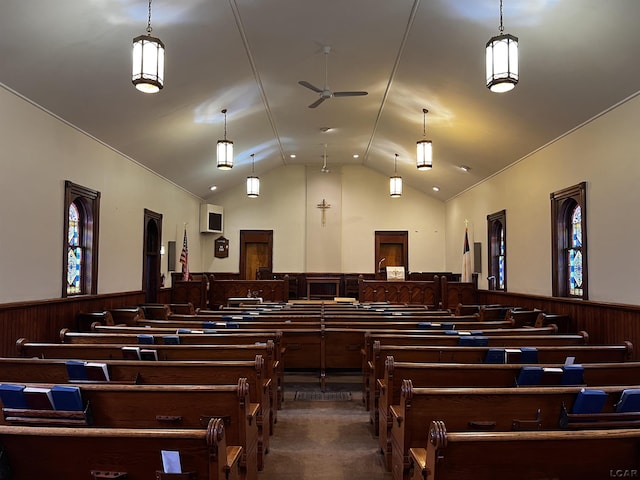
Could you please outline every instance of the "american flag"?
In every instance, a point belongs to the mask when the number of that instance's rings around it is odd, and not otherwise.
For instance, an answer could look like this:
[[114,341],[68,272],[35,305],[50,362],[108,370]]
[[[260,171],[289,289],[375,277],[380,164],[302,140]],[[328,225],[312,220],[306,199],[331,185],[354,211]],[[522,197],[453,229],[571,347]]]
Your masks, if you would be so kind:
[[184,235],[183,246],[179,260],[182,265],[182,278],[184,281],[188,281],[190,276],[189,272],[188,261],[188,257],[187,234],[185,227]]

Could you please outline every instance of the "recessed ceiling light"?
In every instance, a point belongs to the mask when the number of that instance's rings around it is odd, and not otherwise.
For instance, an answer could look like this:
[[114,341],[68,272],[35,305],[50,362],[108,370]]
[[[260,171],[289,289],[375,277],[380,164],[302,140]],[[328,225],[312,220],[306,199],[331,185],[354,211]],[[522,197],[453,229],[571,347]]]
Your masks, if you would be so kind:
[[214,191],[218,188],[217,187],[216,185],[212,185],[211,187],[210,185],[210,190],[213,191]]
[[440,191],[440,187],[436,186],[434,186],[432,187],[433,191],[437,192]]
[[359,158],[359,154],[353,154],[353,158],[355,159]]
[[460,165],[459,167],[462,171],[467,172],[471,170],[472,169],[468,166],[464,165]]
[[296,158],[296,154],[290,154],[290,158]]

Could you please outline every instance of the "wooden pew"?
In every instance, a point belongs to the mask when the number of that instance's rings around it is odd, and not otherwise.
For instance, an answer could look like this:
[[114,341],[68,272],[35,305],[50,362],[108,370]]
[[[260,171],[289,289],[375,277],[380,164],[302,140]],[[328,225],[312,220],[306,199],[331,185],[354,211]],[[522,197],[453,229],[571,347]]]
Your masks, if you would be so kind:
[[[414,386],[421,387],[515,387],[522,364],[460,364],[397,362],[390,355],[386,361],[384,378],[377,380],[380,395],[378,402],[378,430],[380,451],[385,454],[386,464],[391,467],[391,406],[399,404],[402,381],[410,378]],[[582,385],[590,386],[607,386],[631,384],[640,384],[640,362],[583,364],[584,372]],[[562,364],[540,364],[541,367],[560,368]]]
[[[265,377],[271,380],[270,405],[276,405],[275,390],[282,381],[283,374],[281,362],[275,359],[275,346],[272,340],[268,340],[264,343],[256,344],[166,345],[136,345],[156,353],[158,360],[253,360],[260,354],[264,360],[265,370]],[[30,342],[24,337],[15,342],[19,356],[26,358],[60,358],[89,360],[122,359],[127,358],[122,347],[130,347],[134,345],[120,344],[63,344]]]
[[[457,346],[460,342],[460,336],[450,335],[432,335],[430,331],[425,333],[406,331],[387,332],[372,331],[365,333],[365,338],[362,362],[363,367],[365,371],[367,363],[373,359],[373,345],[376,340],[383,344],[404,345]],[[506,331],[501,335],[493,335],[486,339],[489,347],[525,346],[584,345],[589,344],[589,337],[586,331],[581,331],[575,334],[535,335],[516,335]]]
[[[363,379],[363,400],[366,404],[367,399],[371,397],[372,388],[375,394],[376,382],[370,383],[369,366],[374,358],[373,346],[377,340],[382,344],[425,346],[458,346],[461,337],[452,335],[440,336],[431,335],[428,331],[421,334],[407,331],[385,332],[370,331],[365,333],[364,346],[361,352],[361,356]],[[586,332],[582,331],[575,334],[551,335],[504,335],[488,336],[487,341],[488,347],[508,347],[517,346],[521,347],[534,346],[552,346],[587,345],[589,337]]]
[[142,319],[145,318],[143,308],[137,307],[128,307],[112,309],[108,310],[113,318],[115,324],[120,324],[135,325],[138,319]]
[[[487,354],[492,347],[470,347],[419,345],[396,345],[382,344],[378,339],[373,342],[373,358],[367,362],[366,371],[368,378],[364,385],[363,391],[366,396],[366,406],[368,411],[373,406],[372,412],[377,412],[377,398],[379,394],[376,388],[376,379],[384,377],[384,367],[386,358],[391,355],[395,361],[441,363],[486,363]],[[574,357],[574,363],[588,363],[621,362],[630,361],[633,357],[633,344],[627,341],[619,345],[572,345],[538,346],[529,348],[536,348],[537,363],[563,363],[569,357]],[[506,363],[525,363],[520,360],[520,355],[515,353],[506,358]],[[511,350],[517,349],[518,345],[512,345]]]
[[[270,440],[277,417],[271,402],[272,383],[265,373],[264,358],[258,354],[253,360],[239,361],[163,361],[101,360],[108,368],[110,384],[143,385],[224,385],[237,383],[239,378],[246,378],[249,386],[250,402],[260,404],[257,423],[258,433],[258,466],[262,469],[264,455],[269,449]],[[0,382],[7,383],[25,382],[30,383],[51,383],[64,384],[70,382],[65,359],[13,358],[0,358]],[[89,384],[97,382],[85,381]]]
[[[259,463],[257,418],[260,405],[249,401],[249,385],[246,378],[239,378],[236,385],[161,385],[79,384],[85,411],[38,410],[3,408],[2,425],[54,426],[82,426],[106,428],[175,429],[205,429],[212,418],[220,418],[224,420],[226,438],[229,443],[242,446],[241,475],[242,480],[257,480]],[[51,388],[52,384],[19,383],[26,386],[46,387]]]
[[[4,464],[0,468],[10,468],[10,480],[28,480],[49,478],[72,479],[151,479],[165,480],[176,479],[239,480],[242,446],[227,445],[223,419],[213,418],[205,428],[196,429],[89,428],[24,426],[0,426],[0,441],[3,451]],[[162,474],[161,450],[172,450],[179,451],[184,476]]]
[[572,479],[637,478],[639,474],[638,455],[640,448],[640,429],[587,430],[583,431],[488,432],[447,432],[446,422],[438,421],[429,425],[429,438],[424,448],[410,448],[411,480],[440,480],[472,478],[479,480],[507,480]]
[[193,303],[189,302],[184,303],[172,303],[168,304],[172,314],[195,314],[195,309]]
[[96,312],[81,312],[77,314],[74,327],[77,331],[82,332],[90,331],[92,325],[97,324],[115,326],[115,323],[110,312],[106,310],[102,311]]
[[[348,318],[340,321],[336,320],[324,320],[323,325],[328,328],[392,329],[399,330],[431,330],[435,332],[439,332],[445,330],[456,330],[460,331],[475,330],[486,330],[509,329],[515,328],[511,321],[492,321],[481,323],[475,320],[465,321],[457,321],[454,319],[462,317],[421,317],[418,319],[415,317],[382,317],[378,319],[370,319],[366,318],[354,319]],[[553,328],[546,328],[540,331],[553,331]]]
[[143,304],[138,306],[142,309],[145,318],[164,319],[168,319],[171,313],[170,307],[165,304]]
[[274,345],[273,351],[274,363],[280,366],[276,371],[277,375],[274,381],[274,407],[279,410],[282,404],[283,388],[283,364],[284,348],[282,344],[282,332],[276,331],[260,331],[256,332],[231,330],[217,333],[201,334],[177,334],[172,330],[157,332],[137,327],[127,327],[107,326],[101,329],[99,325],[93,325],[92,332],[72,332],[65,328],[60,331],[60,343],[93,343],[139,345],[139,335],[143,335],[153,340],[153,344],[172,344],[166,337],[173,339],[177,336],[181,345],[225,345],[266,343],[272,341]]
[[[391,406],[392,432],[392,470],[394,480],[408,480],[410,476],[410,464],[409,449],[424,446],[427,442],[427,430],[425,426],[436,420],[444,421],[449,432],[470,431],[511,431],[556,430],[563,428],[559,421],[563,404],[570,410],[581,387],[482,388],[414,388],[410,379],[403,381],[400,404]],[[597,387],[609,394],[602,412],[614,412],[616,403],[625,388],[638,388],[633,386],[615,386],[613,387]],[[639,420],[628,422],[627,428],[638,428]]]

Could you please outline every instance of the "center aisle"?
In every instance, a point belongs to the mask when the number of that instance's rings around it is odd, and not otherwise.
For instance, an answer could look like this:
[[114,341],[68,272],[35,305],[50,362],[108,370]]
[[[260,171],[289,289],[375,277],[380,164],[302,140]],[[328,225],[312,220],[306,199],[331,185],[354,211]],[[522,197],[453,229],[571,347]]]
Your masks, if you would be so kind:
[[365,410],[360,389],[361,375],[332,375],[326,386],[325,398],[337,398],[329,400],[310,400],[322,396],[317,375],[307,374],[285,374],[285,399],[283,409],[278,412],[278,422],[270,442],[270,451],[266,457],[264,470],[259,473],[259,480],[391,480],[391,473],[384,470],[383,455],[378,452],[377,438],[373,435],[368,414]]

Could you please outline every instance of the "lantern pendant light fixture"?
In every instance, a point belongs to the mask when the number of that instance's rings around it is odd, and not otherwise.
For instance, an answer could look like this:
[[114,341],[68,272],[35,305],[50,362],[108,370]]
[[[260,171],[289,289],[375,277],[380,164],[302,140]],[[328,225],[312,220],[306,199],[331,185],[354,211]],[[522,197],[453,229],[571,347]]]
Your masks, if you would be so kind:
[[428,170],[432,169],[432,142],[426,138],[426,115],[429,111],[427,109],[423,109],[423,139],[418,141],[417,142],[417,150],[416,165],[418,170]]
[[518,38],[509,34],[504,34],[503,19],[503,2],[500,0],[500,23],[499,30],[500,34],[491,38],[486,45],[486,85],[491,91],[499,93],[506,92],[512,90],[518,82],[519,78],[518,55]]
[[247,177],[246,182],[247,196],[250,198],[255,198],[259,196],[260,192],[260,182],[259,177],[254,175],[254,154],[251,154],[252,164],[252,168],[251,175]]
[[147,34],[139,36],[133,39],[132,66],[132,82],[138,90],[147,93],[155,93],[163,88],[164,80],[164,71],[165,47],[162,41],[155,37],[151,36],[152,29],[151,24],[151,0],[149,0],[148,9],[148,17]]
[[228,110],[224,109],[220,112],[224,114],[224,136],[223,140],[218,140],[217,145],[217,168],[224,170],[230,170],[233,166],[233,142],[227,139],[227,125],[226,116]]
[[393,198],[399,198],[402,194],[402,177],[397,175],[397,162],[398,154],[395,154],[394,165],[394,175],[390,179],[390,196]]

